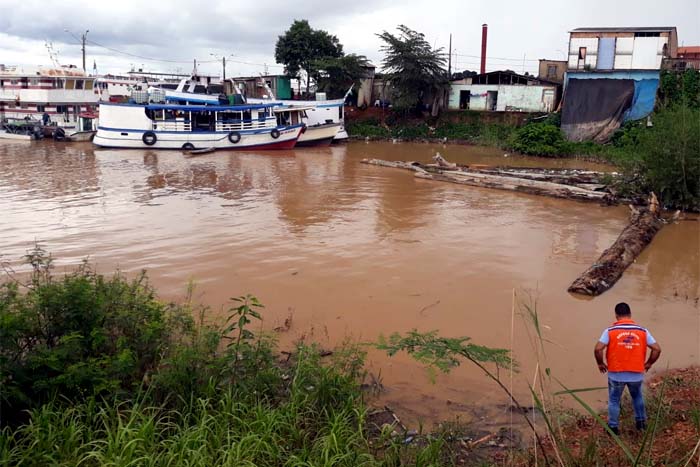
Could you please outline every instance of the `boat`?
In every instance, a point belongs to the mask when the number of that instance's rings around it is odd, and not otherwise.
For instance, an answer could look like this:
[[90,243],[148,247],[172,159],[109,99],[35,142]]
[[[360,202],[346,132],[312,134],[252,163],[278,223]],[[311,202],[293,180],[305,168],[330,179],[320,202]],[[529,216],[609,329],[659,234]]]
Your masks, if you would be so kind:
[[[333,142],[343,141],[348,139],[348,134],[344,126],[344,99],[335,99],[333,100],[302,101],[300,100],[281,100],[277,101],[281,106],[288,107],[296,107],[309,108],[306,112],[307,116],[306,127],[310,127],[334,123],[339,124],[336,134],[333,139]],[[255,98],[247,98],[246,101],[252,104],[260,104],[271,101],[269,99]]]
[[277,117],[278,124],[297,123],[303,123],[304,129],[298,139],[296,147],[308,146],[326,146],[330,145],[341,128],[341,124],[337,122],[311,124],[309,120],[307,112],[313,110],[312,106],[302,107],[293,105],[275,107],[274,112]]
[[279,103],[249,105],[191,104],[191,100],[201,101],[201,95],[193,96],[181,91],[176,91],[178,104],[167,103],[168,90],[158,92],[139,91],[133,94],[130,103],[101,103],[99,109],[100,119],[93,143],[102,147],[125,148],[180,149],[189,151],[204,148],[237,150],[244,149],[290,149],[294,147],[303,128],[302,124],[279,125],[272,109]]
[[71,135],[85,130],[81,127],[80,114],[95,112],[100,98],[99,91],[94,85],[95,78],[88,75],[74,66],[34,67],[0,65],[0,120],[11,122],[27,122],[33,126],[41,126],[41,135],[66,139],[66,135]]

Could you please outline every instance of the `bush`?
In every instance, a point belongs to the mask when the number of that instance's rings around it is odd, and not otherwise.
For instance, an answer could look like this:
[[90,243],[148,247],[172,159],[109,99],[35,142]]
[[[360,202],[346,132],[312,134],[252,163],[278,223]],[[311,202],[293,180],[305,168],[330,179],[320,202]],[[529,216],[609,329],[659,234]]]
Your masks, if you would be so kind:
[[2,387],[2,415],[12,418],[25,408],[39,405],[58,395],[71,399],[131,392],[158,363],[163,349],[188,321],[183,310],[158,301],[144,274],[131,281],[118,273],[110,278],[97,274],[85,263],[74,272],[55,279],[51,273],[51,257],[38,247],[27,256],[34,269],[26,293],[21,293],[17,282],[6,282],[0,286],[0,322],[3,328],[0,343],[0,383]]
[[555,125],[543,123],[531,123],[522,127],[515,131],[509,144],[511,149],[523,154],[546,156],[561,156],[569,153],[569,148],[568,143],[564,138],[560,129]]
[[700,109],[677,105],[665,108],[654,114],[652,127],[638,133],[636,144],[629,149],[634,157],[624,161],[628,180],[636,180],[637,190],[642,193],[655,192],[662,204],[667,207],[700,211],[700,136]]

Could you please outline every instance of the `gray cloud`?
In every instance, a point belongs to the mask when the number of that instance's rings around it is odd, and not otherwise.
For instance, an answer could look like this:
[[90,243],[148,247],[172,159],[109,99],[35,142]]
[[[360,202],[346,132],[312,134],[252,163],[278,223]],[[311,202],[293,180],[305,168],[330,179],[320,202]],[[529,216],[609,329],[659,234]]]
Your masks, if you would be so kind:
[[[96,60],[101,71],[123,71],[130,63],[143,64],[152,69],[186,69],[192,57],[204,62],[212,59],[209,53],[234,54],[229,71],[248,73],[261,71],[262,62],[273,66],[274,43],[295,19],[307,18],[313,27],[325,29],[339,37],[346,51],[365,54],[378,65],[381,61],[380,42],[374,33],[394,29],[400,22],[425,33],[427,39],[437,46],[447,47],[449,34],[453,33],[454,69],[475,69],[478,63],[481,22],[490,23],[488,68],[507,68],[534,71],[537,58],[563,58],[568,38],[567,30],[581,26],[625,26],[676,25],[679,29],[679,40],[687,45],[700,44],[699,7],[697,0],[667,1],[662,8],[650,0],[619,0],[613,9],[605,0],[570,1],[544,0],[535,4],[521,1],[485,2],[403,0],[400,4],[386,0],[333,3],[326,0],[269,0],[265,2],[185,1],[78,1],[0,0],[0,33],[6,34],[0,63],[19,57],[26,64],[48,63],[42,44],[46,38],[54,41],[64,59],[77,63],[80,48],[64,28],[78,34],[89,28],[88,40],[118,50],[141,56],[182,61],[182,63],[153,62],[110,51],[89,43],[89,61]],[[218,65],[204,63],[205,71],[218,72]],[[256,63],[249,66],[238,62]]]

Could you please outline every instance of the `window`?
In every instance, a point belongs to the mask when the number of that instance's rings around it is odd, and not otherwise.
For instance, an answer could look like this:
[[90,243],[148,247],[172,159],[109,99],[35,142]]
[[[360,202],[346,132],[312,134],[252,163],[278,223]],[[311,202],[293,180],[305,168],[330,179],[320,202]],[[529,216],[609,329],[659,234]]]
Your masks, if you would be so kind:
[[41,112],[41,113],[45,112],[45,106],[43,105],[37,105],[37,112]]
[[660,37],[660,32],[647,32],[643,31],[645,32],[635,32],[635,37]]
[[28,109],[28,104],[24,103],[21,103],[20,106],[21,109]]
[[84,85],[84,81],[82,80],[76,80],[75,83],[75,89],[78,90],[83,89]]
[[64,87],[64,80],[62,79],[56,79],[54,82],[54,84],[55,88],[59,89],[63,89]]
[[38,86],[39,84],[39,83],[38,79],[31,79],[29,83],[30,85],[34,86]]
[[11,80],[10,83],[11,85],[16,86],[18,83],[18,81],[16,80]]
[[71,79],[67,79],[65,82],[65,89],[69,90],[73,90],[75,87],[75,80]]
[[93,81],[91,80],[86,80],[85,83],[85,89],[88,90],[92,90],[93,88]]
[[579,60],[585,60],[587,48],[585,47],[579,47],[579,54],[578,56]]
[[57,105],[56,108],[57,113],[62,114],[64,114],[68,112],[68,106],[62,105]]
[[556,78],[557,74],[557,69],[556,65],[548,65],[547,68],[547,78],[553,79],[551,78]]

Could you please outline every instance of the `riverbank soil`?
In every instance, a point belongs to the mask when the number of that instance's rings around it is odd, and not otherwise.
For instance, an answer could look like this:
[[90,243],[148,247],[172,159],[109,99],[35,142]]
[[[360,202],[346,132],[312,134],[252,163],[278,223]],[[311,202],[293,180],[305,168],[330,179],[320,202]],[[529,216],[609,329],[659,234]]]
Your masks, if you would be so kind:
[[[620,437],[635,457],[644,443],[644,451],[640,457],[641,465],[668,466],[675,465],[700,465],[700,449],[696,449],[700,438],[700,366],[670,370],[655,376],[647,383],[645,397],[648,419],[648,435],[645,441],[643,432],[637,432],[628,392],[623,398],[620,426],[621,430]],[[575,415],[562,428],[560,436],[571,453],[569,458],[576,461],[565,465],[594,465],[615,466],[630,465],[629,461],[622,450],[592,416]],[[491,458],[495,464],[522,467],[533,465],[536,454],[542,466],[542,454],[531,451],[527,454],[500,452]],[[545,444],[549,459],[556,459],[555,450],[549,439]],[[601,419],[606,420],[606,412],[602,412]]]

